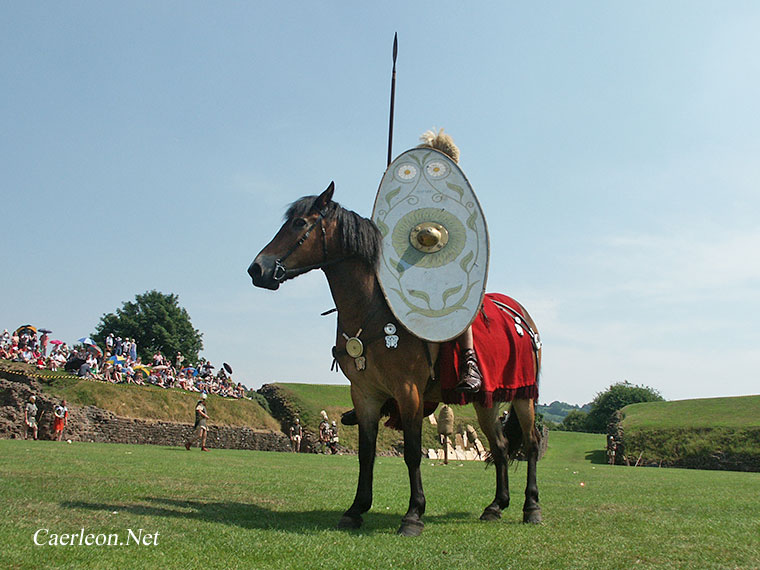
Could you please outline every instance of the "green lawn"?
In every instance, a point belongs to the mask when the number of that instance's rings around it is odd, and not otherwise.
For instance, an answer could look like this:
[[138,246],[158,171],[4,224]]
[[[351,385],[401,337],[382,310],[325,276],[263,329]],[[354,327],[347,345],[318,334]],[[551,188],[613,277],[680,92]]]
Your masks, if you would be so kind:
[[[551,432],[547,455],[539,464],[539,483],[545,522],[535,527],[520,524],[525,464],[511,470],[513,504],[499,523],[482,523],[476,519],[493,494],[494,470],[475,462],[423,462],[423,476],[428,502],[424,535],[410,539],[394,535],[408,500],[408,480],[402,459],[377,458],[374,505],[360,531],[337,531],[336,523],[353,498],[357,472],[356,457],[221,450],[204,453],[168,447],[0,440],[0,543],[0,567],[37,568],[392,568],[760,568],[760,475],[751,473],[612,467],[603,464],[604,435]],[[42,527],[53,533],[117,534],[124,542],[128,529],[152,534],[155,546],[34,546],[33,534]]]

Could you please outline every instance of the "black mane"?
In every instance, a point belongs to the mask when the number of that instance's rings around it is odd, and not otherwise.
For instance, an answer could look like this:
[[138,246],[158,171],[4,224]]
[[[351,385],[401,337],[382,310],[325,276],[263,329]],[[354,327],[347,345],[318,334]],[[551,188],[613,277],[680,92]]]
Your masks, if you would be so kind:
[[[336,202],[331,201],[326,208],[325,220],[336,220],[342,248],[345,255],[354,255],[360,258],[372,269],[376,268],[379,260],[382,246],[382,237],[377,227],[372,220],[365,218],[354,212],[346,209]],[[289,220],[295,217],[305,217],[318,210],[315,205],[318,196],[306,196],[292,203],[285,214],[285,220]]]

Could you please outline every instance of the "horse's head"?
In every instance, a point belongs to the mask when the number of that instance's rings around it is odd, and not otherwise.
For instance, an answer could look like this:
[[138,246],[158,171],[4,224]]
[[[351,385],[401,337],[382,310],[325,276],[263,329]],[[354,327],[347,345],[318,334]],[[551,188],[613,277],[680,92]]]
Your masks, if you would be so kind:
[[328,263],[328,240],[332,233],[333,221],[326,219],[330,206],[336,206],[332,201],[335,183],[331,182],[327,189],[320,196],[303,198],[294,203],[287,212],[285,221],[275,236],[256,257],[247,270],[255,286],[275,290],[279,288],[280,283]]

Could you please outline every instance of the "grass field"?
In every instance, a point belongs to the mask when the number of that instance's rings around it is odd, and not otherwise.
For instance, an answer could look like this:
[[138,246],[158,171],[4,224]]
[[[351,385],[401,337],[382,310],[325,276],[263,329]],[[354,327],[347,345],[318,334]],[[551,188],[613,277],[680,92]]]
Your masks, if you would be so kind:
[[[425,531],[420,538],[404,538],[394,535],[408,500],[408,480],[402,459],[377,458],[374,505],[360,531],[337,531],[335,525],[354,495],[357,470],[356,457],[218,450],[207,453],[168,447],[0,440],[0,544],[1,568],[447,568],[760,568],[760,475],[751,473],[615,467],[604,465],[604,435],[552,432],[546,457],[539,464],[539,483],[545,522],[535,527],[520,524],[525,464],[510,471],[513,504],[499,523],[482,523],[476,519],[493,495],[494,471],[476,462],[423,462],[423,476],[428,502]],[[32,535],[42,527],[50,530],[37,538],[48,541],[54,533],[117,534],[121,542],[129,539],[128,529],[153,535],[146,546],[35,546]]]

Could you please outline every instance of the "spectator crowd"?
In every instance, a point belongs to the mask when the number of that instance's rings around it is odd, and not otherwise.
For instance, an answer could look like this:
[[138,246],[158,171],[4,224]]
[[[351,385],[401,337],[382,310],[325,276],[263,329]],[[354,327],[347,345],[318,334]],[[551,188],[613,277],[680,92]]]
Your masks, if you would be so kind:
[[0,337],[0,359],[26,363],[44,369],[55,371],[62,369],[76,374],[81,377],[113,383],[132,383],[142,385],[147,384],[165,388],[178,388],[188,391],[216,394],[223,397],[245,398],[245,387],[240,383],[233,382],[231,378],[231,368],[226,364],[218,369],[209,361],[203,358],[193,367],[179,351],[173,359],[157,351],[149,363],[143,363],[137,351],[136,339],[116,337],[112,334],[107,335],[104,352],[89,338],[80,339],[80,344],[70,347],[63,341],[49,339],[49,331],[28,326],[17,329],[13,334],[5,329]]

